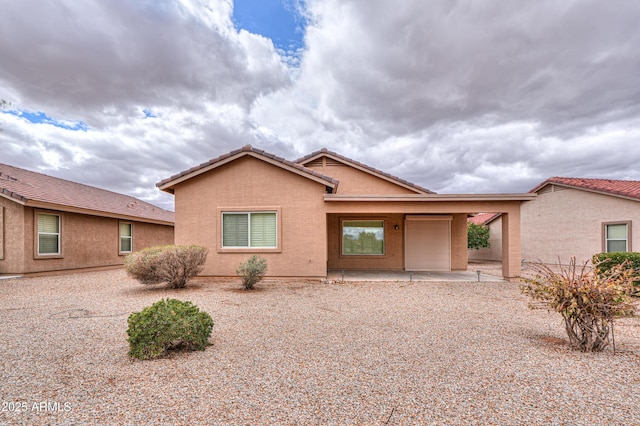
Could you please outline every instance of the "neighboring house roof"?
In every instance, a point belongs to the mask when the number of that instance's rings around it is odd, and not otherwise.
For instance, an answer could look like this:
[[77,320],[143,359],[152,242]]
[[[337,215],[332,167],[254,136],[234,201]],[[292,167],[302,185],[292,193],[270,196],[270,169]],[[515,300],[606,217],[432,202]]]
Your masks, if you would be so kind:
[[172,176],[157,183],[156,186],[165,192],[173,193],[173,187],[177,184],[196,176],[221,166],[244,156],[250,156],[261,160],[315,181],[333,189],[337,188],[339,182],[335,179],[304,166],[258,149],[254,148],[250,145],[246,145],[240,149],[235,150]]
[[480,213],[476,215],[468,218],[468,222],[471,222],[476,224],[477,225],[487,225],[494,221],[496,219],[501,216],[501,213]]
[[324,156],[331,158],[349,165],[355,168],[370,174],[399,185],[419,193],[435,194],[435,192],[412,183],[395,176],[354,160],[341,155],[325,148],[322,149],[300,158],[294,162],[304,165]]
[[86,185],[7,165],[0,163],[0,195],[24,206],[80,213],[106,217],[111,217],[155,223],[174,225],[174,213],[133,197]]
[[584,178],[552,177],[534,188],[529,192],[538,192],[548,185],[555,185],[584,190],[609,195],[636,200],[640,200],[640,181],[602,179]]

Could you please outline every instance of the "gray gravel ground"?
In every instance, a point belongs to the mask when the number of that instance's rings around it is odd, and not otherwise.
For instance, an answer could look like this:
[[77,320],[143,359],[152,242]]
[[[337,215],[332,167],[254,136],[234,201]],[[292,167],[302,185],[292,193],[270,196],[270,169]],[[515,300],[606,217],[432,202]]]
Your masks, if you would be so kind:
[[[118,271],[0,281],[0,368],[1,424],[79,424],[350,425],[478,424],[487,425],[640,425],[640,357],[639,322],[636,318],[621,320],[615,328],[616,354],[610,349],[600,354],[586,354],[569,350],[559,314],[529,310],[517,284],[501,282],[358,283],[338,284],[298,281],[260,283],[256,292],[242,292],[238,281],[195,280],[185,291],[141,286]],[[128,315],[166,296],[191,301],[212,315],[215,323],[210,346],[206,351],[173,353],[169,358],[143,362],[129,360],[126,333]]]

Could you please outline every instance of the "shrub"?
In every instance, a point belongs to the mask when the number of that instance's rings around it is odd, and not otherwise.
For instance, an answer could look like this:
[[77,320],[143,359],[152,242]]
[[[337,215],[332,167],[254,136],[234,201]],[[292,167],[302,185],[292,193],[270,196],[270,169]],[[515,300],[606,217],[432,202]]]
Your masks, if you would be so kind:
[[602,351],[609,343],[609,335],[615,318],[633,315],[635,308],[629,295],[632,284],[632,271],[623,265],[612,266],[608,271],[597,273],[585,262],[581,267],[577,267],[575,258],[572,258],[568,267],[558,266],[560,273],[541,263],[533,263],[532,267],[537,274],[534,278],[524,278],[521,290],[533,299],[529,306],[533,309],[539,308],[552,309],[561,314],[564,320],[565,328],[572,346],[585,352]]
[[161,357],[169,350],[181,348],[192,350],[205,350],[214,325],[211,317],[208,313],[200,311],[198,307],[187,301],[181,301],[174,299],[162,299],[151,306],[145,308],[140,312],[132,313],[128,318],[128,341],[130,345],[129,356],[140,359],[149,359]]
[[[596,270],[597,273],[608,273],[614,266],[623,264],[628,268],[633,269],[633,278],[635,286],[640,286],[640,253],[636,252],[613,252],[609,253],[600,253],[593,256],[592,261],[593,265],[597,265]],[[636,287],[635,292],[639,291]]]
[[267,270],[267,262],[264,258],[254,255],[246,261],[240,264],[236,270],[237,274],[241,277],[244,289],[249,290],[253,289],[255,284],[263,279]]
[[490,237],[490,228],[484,225],[479,225],[469,221],[468,226],[468,248],[473,249],[490,248],[490,243],[489,241]]
[[179,245],[167,245],[150,247],[128,255],[125,259],[125,268],[129,276],[133,277],[143,284],[157,284],[165,282],[172,288],[183,288],[190,279],[201,271],[207,256],[208,250],[204,247],[196,245],[185,246]]

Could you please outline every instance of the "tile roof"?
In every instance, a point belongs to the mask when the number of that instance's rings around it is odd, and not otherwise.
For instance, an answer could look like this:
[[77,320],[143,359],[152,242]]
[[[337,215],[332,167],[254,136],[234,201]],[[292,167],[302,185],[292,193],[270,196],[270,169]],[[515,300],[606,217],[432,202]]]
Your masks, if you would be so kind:
[[584,178],[556,177],[551,177],[528,192],[536,192],[550,184],[556,184],[581,189],[598,192],[611,195],[640,200],[640,181],[602,179]]
[[174,222],[174,213],[133,197],[78,183],[19,168],[4,164],[0,164],[0,194],[5,197],[28,206],[35,205],[39,207],[67,211],[80,209],[88,214],[100,216],[133,217],[143,221]]
[[264,157],[268,159],[273,160],[283,165],[297,170],[304,174],[317,178],[326,182],[331,185],[335,186],[339,184],[338,180],[309,168],[295,162],[290,161],[275,155],[253,147],[250,145],[246,145],[241,148],[215,158],[172,176],[157,183],[156,186],[160,187],[180,178],[199,171],[208,167],[213,166],[227,159],[243,153],[247,153],[257,154],[258,157]]
[[480,213],[476,215],[468,218],[467,220],[478,225],[486,225],[488,224],[500,216],[501,216],[501,213]]
[[336,153],[325,148],[319,150],[295,160],[295,163],[303,163],[322,154],[326,154],[332,156],[345,162],[350,163],[366,170],[374,174],[378,174],[398,183],[412,188],[423,193],[435,194],[435,192],[395,176],[372,167]]

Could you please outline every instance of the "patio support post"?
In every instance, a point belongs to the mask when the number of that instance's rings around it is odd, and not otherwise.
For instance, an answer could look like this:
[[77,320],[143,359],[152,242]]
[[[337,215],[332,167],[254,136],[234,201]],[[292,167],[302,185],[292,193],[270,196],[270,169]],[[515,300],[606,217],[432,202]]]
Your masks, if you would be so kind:
[[521,273],[521,240],[520,217],[520,211],[519,207],[508,213],[502,213],[502,273],[504,278],[510,281],[517,281]]

